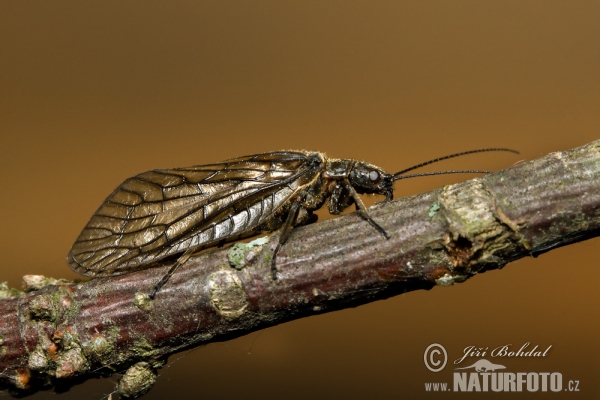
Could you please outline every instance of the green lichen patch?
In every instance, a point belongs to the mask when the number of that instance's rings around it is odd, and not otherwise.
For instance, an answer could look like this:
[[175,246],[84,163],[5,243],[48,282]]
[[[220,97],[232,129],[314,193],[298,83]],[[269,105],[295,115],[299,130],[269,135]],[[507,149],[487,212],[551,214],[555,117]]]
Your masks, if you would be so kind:
[[158,349],[154,348],[147,338],[143,337],[137,337],[134,341],[133,345],[130,348],[131,352],[135,354],[140,358],[149,359],[157,355]]
[[47,354],[39,344],[29,355],[28,362],[28,368],[33,371],[43,371],[47,369],[49,365],[49,360]]
[[68,350],[59,354],[56,364],[56,378],[63,378],[73,376],[88,371],[90,366],[80,347],[73,347]]
[[228,259],[231,266],[239,270],[243,269],[246,264],[246,258],[250,256],[251,257],[248,253],[255,250],[268,242],[268,237],[262,237],[254,240],[248,243],[237,243],[232,246],[228,252]]
[[78,316],[80,311],[81,303],[73,299],[74,289],[68,286],[60,286],[58,290],[54,293],[60,310],[61,317],[64,323],[69,323],[70,320],[76,320]]
[[44,320],[53,322],[56,321],[57,316],[59,307],[56,301],[55,296],[48,294],[44,294],[36,297],[30,302],[29,307],[29,312],[32,319],[39,320]]
[[[33,371],[41,371],[39,372],[47,371],[55,365],[54,361],[56,357],[58,349],[58,346],[49,338],[44,329],[40,329],[38,336],[38,342],[34,350],[29,353],[28,364],[28,368]],[[42,323],[38,323],[38,327],[43,326]]]
[[134,298],[134,305],[141,310],[145,311],[149,311],[153,310],[153,306],[154,304],[151,300],[148,294],[140,292],[136,292]]
[[82,344],[84,351],[84,353],[88,359],[103,365],[107,365],[113,363],[117,363],[125,360],[115,360],[114,357],[123,355],[121,354],[123,353],[115,352],[115,345],[119,339],[120,329],[116,326],[107,324],[101,332],[94,334],[92,338],[86,342]]
[[450,286],[454,284],[455,282],[454,277],[449,274],[445,274],[439,278],[435,279],[436,285],[441,286]]
[[90,346],[96,356],[101,359],[105,355],[109,353],[113,350],[114,346],[105,336],[98,334],[93,337]]
[[434,202],[430,208],[428,214],[429,217],[432,218],[434,217],[436,213],[440,210],[440,206],[439,202]]
[[129,368],[120,380],[118,386],[118,391],[120,395],[126,398],[136,398],[148,392],[155,383],[157,379],[157,375],[153,368],[146,362],[139,362]]
[[245,257],[246,245],[242,243],[237,243],[232,246],[228,252],[228,259],[231,266],[239,270],[243,269],[245,265]]
[[25,292],[39,290],[49,285],[68,285],[74,282],[64,279],[57,279],[40,275],[26,275],[22,277],[23,281]]
[[16,298],[22,295],[24,293],[14,288],[9,288],[7,282],[0,282],[0,299],[5,299]]

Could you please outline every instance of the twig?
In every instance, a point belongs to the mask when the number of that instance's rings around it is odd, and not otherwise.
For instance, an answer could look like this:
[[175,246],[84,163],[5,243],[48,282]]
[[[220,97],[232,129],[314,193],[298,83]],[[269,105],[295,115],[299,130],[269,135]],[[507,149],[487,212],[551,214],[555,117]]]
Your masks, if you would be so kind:
[[155,371],[170,354],[209,342],[226,340],[293,319],[359,305],[418,289],[461,282],[478,273],[497,268],[525,256],[536,256],[554,248],[597,236],[600,230],[600,140],[579,148],[557,153],[473,180],[372,207],[369,214],[392,236],[386,240],[356,213],[295,229],[277,257],[278,279],[273,281],[270,272],[270,259],[278,237],[276,233],[264,244],[234,246],[193,256],[171,279],[152,302],[147,296],[171,264],[116,277],[95,279],[81,283],[34,284],[34,277],[26,277],[29,293],[1,290],[7,298],[0,301],[0,383],[20,396],[55,385],[66,386],[87,379],[89,371],[110,373],[130,367],[120,383],[121,394],[136,397],[150,388],[156,377]]

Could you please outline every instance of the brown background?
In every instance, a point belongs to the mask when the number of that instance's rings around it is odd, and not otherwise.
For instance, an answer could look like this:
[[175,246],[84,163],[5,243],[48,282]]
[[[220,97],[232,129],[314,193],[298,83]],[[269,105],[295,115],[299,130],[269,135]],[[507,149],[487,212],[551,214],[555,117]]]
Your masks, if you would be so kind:
[[[215,162],[235,156],[280,149],[322,150],[331,156],[367,160],[392,171],[441,155],[479,147],[508,146],[521,150],[521,155],[495,154],[470,156],[442,165],[438,168],[502,168],[552,152],[572,148],[599,138],[600,124],[600,3],[596,1],[478,1],[300,2],[103,2],[95,7],[74,2],[4,2],[0,14],[0,146],[2,277],[15,287],[24,273],[76,279],[64,260],[71,244],[102,200],[125,178],[149,169]],[[492,359],[513,371],[559,371],[568,379],[580,380],[580,394],[562,393],[551,398],[591,398],[600,394],[598,333],[598,238],[511,264],[503,270],[486,273],[458,286],[411,293],[352,309],[291,322],[225,343],[213,344],[173,356],[147,399],[173,394],[183,399],[200,398],[324,399],[334,397],[391,399],[424,396],[424,382],[451,381],[451,367],[436,375],[423,367],[423,351],[430,343],[441,342],[454,360],[469,345],[493,348],[504,344],[554,346],[546,359]],[[101,398],[113,390],[117,377],[81,384],[60,398]],[[406,196],[470,177],[448,176],[397,183],[396,196]],[[35,395],[35,399],[56,398],[52,392]],[[542,397],[520,393],[515,398]],[[449,398],[453,395],[437,394],[430,398]]]

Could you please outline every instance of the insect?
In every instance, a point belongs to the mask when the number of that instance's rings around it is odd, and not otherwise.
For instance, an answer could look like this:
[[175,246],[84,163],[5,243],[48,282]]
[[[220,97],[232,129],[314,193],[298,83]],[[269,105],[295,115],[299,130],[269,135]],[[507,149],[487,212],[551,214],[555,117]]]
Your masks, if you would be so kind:
[[493,151],[516,151],[503,148],[486,148],[456,153],[428,161],[392,174],[387,173],[375,165],[351,159],[333,159],[320,152],[298,151],[278,151],[235,158],[218,163],[181,168],[151,170],[125,180],[102,204],[92,217],[75,242],[67,257],[68,265],[78,273],[89,276],[114,276],[155,266],[157,261],[176,255],[180,255],[168,273],[156,285],[150,297],[153,298],[174,272],[195,252],[211,246],[281,228],[282,232],[272,258],[272,276],[277,280],[276,255],[289,236],[292,227],[316,221],[313,211],[321,208],[328,199],[328,209],[331,214],[338,214],[353,204],[362,217],[385,237],[389,238],[388,233],[371,218],[358,194],[383,194],[386,202],[393,199],[393,184],[397,180],[419,176],[458,173],[486,173],[490,171],[470,170],[438,171],[407,175],[409,171],[443,160],[468,154]]

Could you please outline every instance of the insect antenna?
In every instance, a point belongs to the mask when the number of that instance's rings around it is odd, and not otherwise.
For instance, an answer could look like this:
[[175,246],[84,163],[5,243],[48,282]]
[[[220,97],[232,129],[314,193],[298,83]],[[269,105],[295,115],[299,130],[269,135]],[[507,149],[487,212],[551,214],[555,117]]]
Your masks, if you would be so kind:
[[481,170],[450,170],[446,171],[436,171],[413,174],[405,175],[400,175],[394,174],[393,181],[410,178],[426,176],[440,175],[449,174],[472,173],[478,173],[485,174],[490,173],[493,171]]
[[444,156],[421,163],[410,167],[405,169],[398,172],[393,175],[394,179],[392,180],[406,179],[404,178],[412,177],[434,175],[446,174],[459,173],[489,173],[489,171],[472,171],[468,170],[462,171],[441,171],[434,173],[427,173],[411,175],[406,175],[402,178],[399,177],[407,172],[408,172],[434,163],[452,158],[475,153],[487,152],[500,151],[510,152],[514,153],[519,154],[519,152],[515,150],[506,148],[486,148],[482,149],[478,149],[466,151]]

